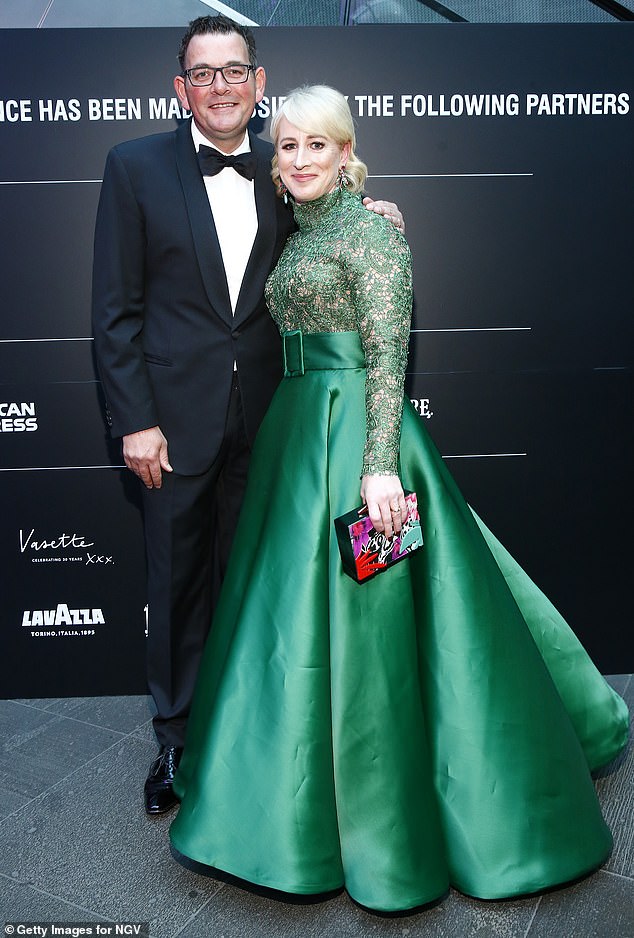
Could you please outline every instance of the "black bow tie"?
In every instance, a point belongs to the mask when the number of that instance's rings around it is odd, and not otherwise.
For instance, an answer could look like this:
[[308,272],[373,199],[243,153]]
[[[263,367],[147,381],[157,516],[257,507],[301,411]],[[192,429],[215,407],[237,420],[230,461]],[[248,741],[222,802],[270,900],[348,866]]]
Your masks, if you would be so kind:
[[199,164],[203,175],[214,176],[226,167],[231,167],[246,179],[251,180],[255,179],[257,160],[255,156],[251,151],[236,155],[226,155],[213,148],[201,145],[198,152]]

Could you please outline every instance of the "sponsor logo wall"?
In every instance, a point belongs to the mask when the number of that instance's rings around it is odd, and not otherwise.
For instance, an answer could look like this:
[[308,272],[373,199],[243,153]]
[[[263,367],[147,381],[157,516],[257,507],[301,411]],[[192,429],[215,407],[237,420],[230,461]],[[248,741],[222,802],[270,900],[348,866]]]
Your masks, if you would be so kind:
[[[634,151],[634,32],[626,26],[449,26],[257,29],[258,49],[268,75],[267,96],[257,109],[252,127],[266,136],[267,120],[289,89],[305,82],[327,82],[347,93],[358,127],[358,151],[370,167],[369,193],[396,201],[405,213],[415,267],[415,306],[407,391],[471,504],[567,617],[604,672],[634,671],[634,649],[629,628],[629,570],[631,566],[632,378]],[[106,150],[123,139],[171,129],[185,117],[171,90],[181,29],[164,29],[0,31],[0,213],[4,240],[0,258],[0,466],[3,672],[0,695],[16,697],[143,693],[146,608],[141,520],[135,480],[122,468],[118,444],[109,441],[89,335],[92,232]]]

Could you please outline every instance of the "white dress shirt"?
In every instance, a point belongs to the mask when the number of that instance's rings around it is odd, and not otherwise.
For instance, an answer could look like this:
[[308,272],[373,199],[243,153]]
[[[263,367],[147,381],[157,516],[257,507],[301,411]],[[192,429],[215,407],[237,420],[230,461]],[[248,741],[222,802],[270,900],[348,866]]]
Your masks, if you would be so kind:
[[[219,241],[228,287],[232,310],[234,312],[248,261],[257,232],[258,222],[253,181],[245,179],[231,167],[225,167],[216,175],[203,177]],[[191,128],[196,153],[201,145],[214,147],[202,134],[192,119]],[[250,152],[249,134],[245,132],[245,139],[231,154]]]

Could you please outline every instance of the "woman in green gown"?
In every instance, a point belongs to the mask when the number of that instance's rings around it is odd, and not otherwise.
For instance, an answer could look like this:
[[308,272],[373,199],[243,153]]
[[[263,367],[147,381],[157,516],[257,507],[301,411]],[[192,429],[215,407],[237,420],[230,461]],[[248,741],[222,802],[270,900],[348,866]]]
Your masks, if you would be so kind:
[[[491,899],[535,892],[586,874],[606,860],[612,840],[601,813],[589,771],[613,759],[626,743],[628,718],[624,702],[610,689],[556,610],[467,505],[403,391],[412,304],[411,263],[407,242],[389,222],[363,209],[359,195],[366,171],[354,152],[354,127],[344,96],[322,85],[293,91],[273,120],[274,181],[291,194],[297,227],[267,285],[268,304],[284,338],[285,375],[258,436],[230,565],[201,668],[185,749],[174,787],[183,804],[169,834],[179,853],[251,882],[293,894],[318,894],[342,887],[363,906],[384,911],[409,909],[442,897],[450,884],[468,895]],[[360,491],[378,530],[400,530],[404,487],[416,492],[426,544],[410,558],[360,586],[342,571],[333,520],[358,505]]]

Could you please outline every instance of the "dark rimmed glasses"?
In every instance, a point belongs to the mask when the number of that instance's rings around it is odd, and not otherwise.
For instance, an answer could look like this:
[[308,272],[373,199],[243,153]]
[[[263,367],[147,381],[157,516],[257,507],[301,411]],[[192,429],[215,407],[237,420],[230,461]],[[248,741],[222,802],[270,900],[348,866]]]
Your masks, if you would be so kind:
[[184,70],[183,75],[187,77],[192,85],[196,87],[201,87],[213,85],[217,73],[220,72],[224,81],[228,84],[237,84],[246,82],[249,76],[250,71],[256,67],[252,65],[236,63],[220,67],[214,67],[203,65]]

